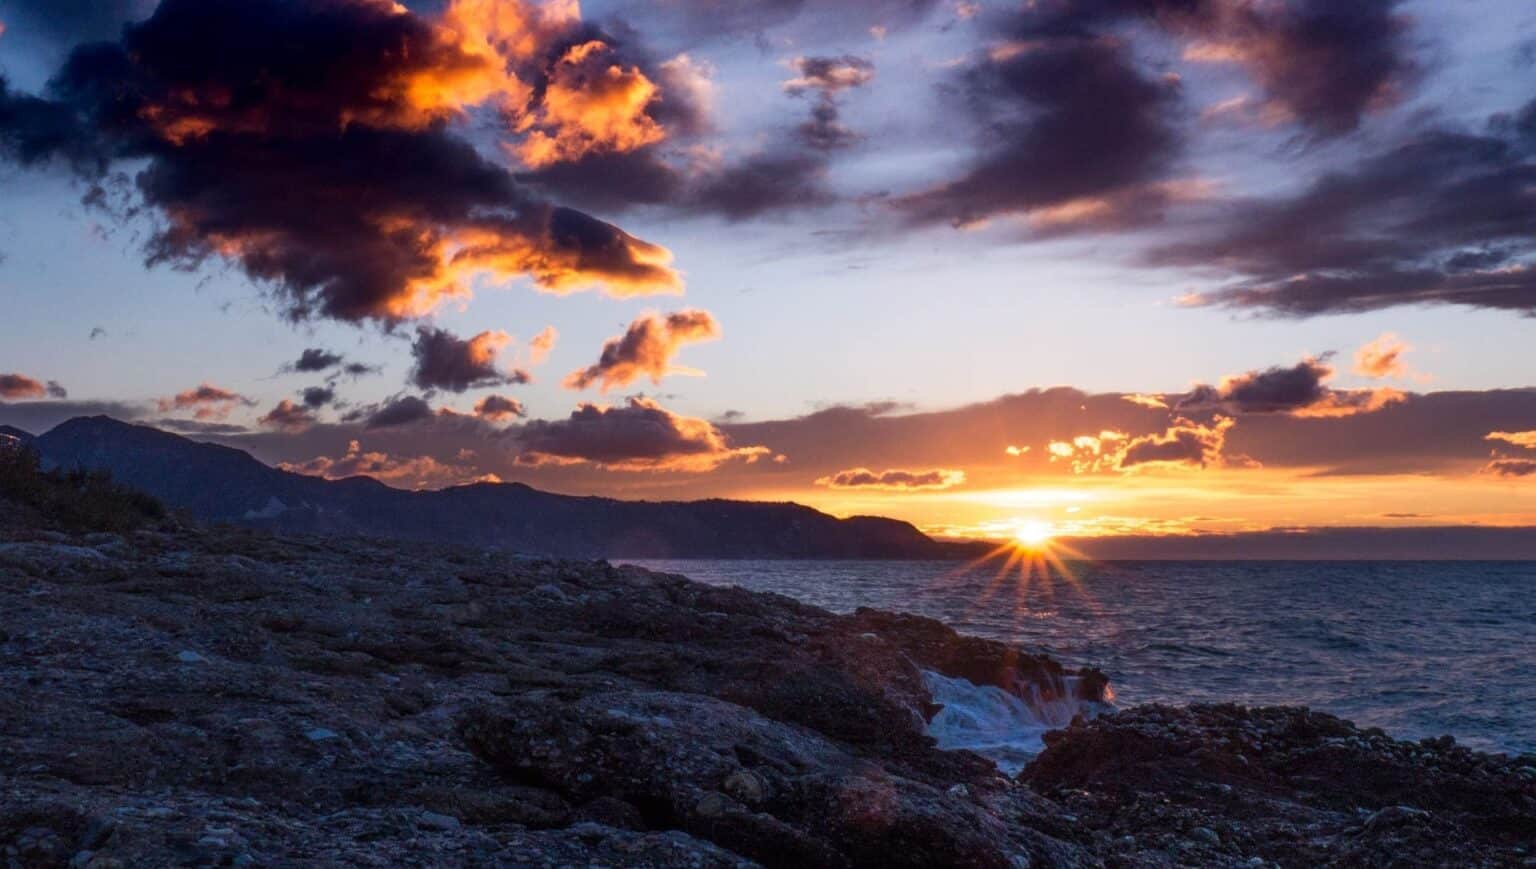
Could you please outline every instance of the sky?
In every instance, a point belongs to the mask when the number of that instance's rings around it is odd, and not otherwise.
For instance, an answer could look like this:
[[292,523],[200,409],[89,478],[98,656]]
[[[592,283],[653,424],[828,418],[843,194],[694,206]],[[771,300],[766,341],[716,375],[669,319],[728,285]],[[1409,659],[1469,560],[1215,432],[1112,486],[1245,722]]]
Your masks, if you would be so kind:
[[1536,342],[1536,8],[1527,3],[1291,0],[758,0],[447,0],[399,4],[385,0],[0,0],[0,422],[39,432],[75,415],[102,413],[241,448],[293,471],[338,478],[362,473],[408,489],[502,480],[562,492],[656,499],[722,497],[799,501],[838,514],[893,515],[945,536],[1201,534],[1335,526],[1536,525]]

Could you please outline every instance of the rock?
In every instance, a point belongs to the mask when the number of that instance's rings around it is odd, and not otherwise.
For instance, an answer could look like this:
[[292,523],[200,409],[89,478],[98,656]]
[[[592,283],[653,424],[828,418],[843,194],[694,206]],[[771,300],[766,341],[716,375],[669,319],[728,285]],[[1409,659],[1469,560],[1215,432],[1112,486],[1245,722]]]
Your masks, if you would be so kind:
[[429,829],[445,831],[459,829],[462,825],[458,818],[447,815],[439,814],[434,812],[426,811],[418,815],[417,822],[419,826]]
[[724,791],[733,798],[749,806],[759,806],[766,797],[766,786],[762,778],[748,770],[738,770],[727,777],[723,784]]
[[964,637],[930,619],[870,611],[838,616],[791,600],[595,562],[563,562],[425,544],[273,536],[223,528],[174,527],[91,544],[68,534],[12,540],[1,520],[0,611],[6,613],[0,668],[0,864],[25,866],[298,865],[902,866],[1077,867],[1267,862],[1288,865],[1521,865],[1536,834],[1536,771],[1531,758],[1492,758],[1440,740],[1409,745],[1308,710],[1143,707],[1073,722],[1015,782],[978,755],[937,750],[926,729],[935,709],[924,671],[1095,705],[1104,699],[1104,675],[999,643]]

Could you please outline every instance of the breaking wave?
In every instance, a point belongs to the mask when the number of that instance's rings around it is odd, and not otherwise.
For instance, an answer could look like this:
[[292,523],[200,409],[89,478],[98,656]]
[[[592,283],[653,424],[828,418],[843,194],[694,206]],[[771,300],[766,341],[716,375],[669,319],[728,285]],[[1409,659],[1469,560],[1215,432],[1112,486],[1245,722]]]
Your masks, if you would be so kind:
[[1077,714],[1090,718],[1109,708],[1105,704],[1079,699],[1075,676],[1067,676],[1049,692],[1041,692],[1038,686],[1028,686],[1028,694],[1022,697],[994,686],[976,684],[962,678],[950,677],[931,671],[922,671],[925,683],[935,703],[943,707],[928,724],[928,732],[943,750],[971,750],[992,760],[1008,775],[1016,775],[1043,747],[1042,737],[1045,732],[1067,726]]

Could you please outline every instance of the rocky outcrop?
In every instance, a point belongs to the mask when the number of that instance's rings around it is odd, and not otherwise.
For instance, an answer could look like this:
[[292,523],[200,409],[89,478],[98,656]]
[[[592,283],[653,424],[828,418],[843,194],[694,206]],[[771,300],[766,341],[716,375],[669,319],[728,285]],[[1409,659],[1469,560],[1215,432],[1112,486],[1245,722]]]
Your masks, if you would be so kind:
[[[1093,863],[1089,850],[1046,833],[1060,810],[1006,779],[978,755],[937,751],[924,729],[932,706],[915,637],[946,629],[931,623],[880,627],[875,613],[841,617],[791,601],[598,562],[559,562],[458,548],[347,539],[285,539],[231,529],[74,535],[10,528],[0,544],[0,815],[0,851],[24,865],[172,865],[188,863],[402,865],[617,865],[868,864],[884,851],[916,864],[948,857],[977,865]],[[1072,676],[1057,663],[997,646],[995,669]]]
[[1065,805],[1084,827],[1138,858],[1165,865],[1218,864],[1252,860],[1289,866],[1536,866],[1536,757],[1514,758],[1470,752],[1448,737],[1412,742],[1394,740],[1377,729],[1362,730],[1334,716],[1296,708],[1248,708],[1226,705],[1178,708],[1145,705],[1047,734],[1048,747],[1022,775],[1028,784]]
[[931,620],[872,611],[839,616],[791,600],[598,562],[553,561],[454,547],[342,538],[280,538],[250,531],[169,527],[129,534],[59,534],[29,520],[0,523],[0,860],[12,866],[324,865],[519,866],[780,866],[1523,865],[1536,811],[1536,766],[1442,744],[1403,744],[1303,710],[1133,709],[1052,733],[1045,753],[1016,780],[969,751],[938,751],[926,728],[937,707],[927,685],[931,671],[1032,696],[1103,700],[1105,676],[1001,644],[963,637]]

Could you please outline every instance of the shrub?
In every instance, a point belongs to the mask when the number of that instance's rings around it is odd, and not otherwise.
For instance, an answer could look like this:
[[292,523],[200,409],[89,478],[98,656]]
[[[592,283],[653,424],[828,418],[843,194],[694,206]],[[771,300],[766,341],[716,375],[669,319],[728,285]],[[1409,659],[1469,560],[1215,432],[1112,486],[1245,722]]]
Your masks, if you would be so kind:
[[0,440],[0,497],[31,507],[52,523],[72,531],[95,531],[126,532],[166,518],[168,512],[159,501],[143,493],[114,483],[109,472],[80,470],[43,470],[38,452],[11,438]]

